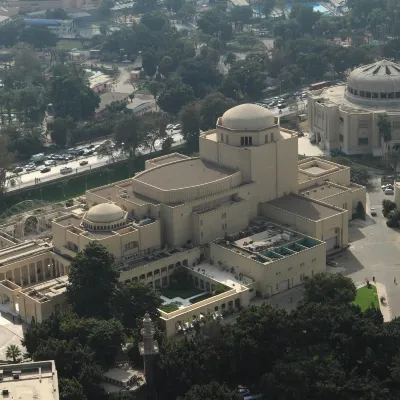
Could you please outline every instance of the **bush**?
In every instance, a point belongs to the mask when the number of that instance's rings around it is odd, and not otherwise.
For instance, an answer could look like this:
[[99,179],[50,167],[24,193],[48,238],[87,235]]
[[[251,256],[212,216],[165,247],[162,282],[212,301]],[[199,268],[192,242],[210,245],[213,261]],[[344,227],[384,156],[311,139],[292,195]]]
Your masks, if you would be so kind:
[[397,206],[396,205],[393,201],[385,199],[385,200],[382,201],[382,205],[383,209],[382,211],[384,216],[387,217],[392,211],[396,210]]
[[350,172],[350,176],[351,182],[364,186],[369,186],[370,184],[371,176],[370,171],[353,168],[351,166]]
[[386,223],[388,227],[392,227],[393,228],[398,227],[400,219],[400,211],[396,209],[397,210],[391,211],[388,217],[388,221]]

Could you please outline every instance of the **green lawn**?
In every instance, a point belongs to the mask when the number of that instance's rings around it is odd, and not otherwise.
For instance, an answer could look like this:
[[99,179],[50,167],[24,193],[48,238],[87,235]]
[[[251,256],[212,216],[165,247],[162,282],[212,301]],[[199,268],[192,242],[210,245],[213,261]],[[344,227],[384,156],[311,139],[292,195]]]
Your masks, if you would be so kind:
[[194,304],[199,302],[203,300],[205,300],[213,296],[212,295],[211,293],[206,293],[201,296],[199,296],[193,299],[189,300],[191,304]]
[[160,306],[159,309],[167,313],[169,313],[175,311],[179,309],[177,305],[175,304],[165,304]]
[[362,287],[357,290],[356,301],[352,302],[360,307],[362,311],[364,311],[369,308],[372,304],[375,308],[379,309],[379,302],[375,286],[371,285],[369,289],[367,286]]
[[164,296],[170,299],[177,297],[184,299],[194,296],[203,292],[203,291],[196,288],[197,287],[187,285],[183,286],[175,285],[171,285],[168,287],[162,288],[160,289],[160,293]]

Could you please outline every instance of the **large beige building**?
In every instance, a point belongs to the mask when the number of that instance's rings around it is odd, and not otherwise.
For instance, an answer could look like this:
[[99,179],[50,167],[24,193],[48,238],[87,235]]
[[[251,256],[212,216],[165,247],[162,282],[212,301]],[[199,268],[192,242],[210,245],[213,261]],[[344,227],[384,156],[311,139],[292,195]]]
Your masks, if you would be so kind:
[[392,125],[392,141],[388,144],[390,148],[400,148],[400,65],[385,60],[357,68],[351,72],[345,85],[340,85],[310,92],[308,96],[308,122],[310,132],[321,149],[330,151],[339,150],[347,154],[355,154],[372,153],[376,155],[381,155],[385,145],[380,135],[378,125],[378,118],[380,114],[387,113]]
[[0,251],[0,296],[25,320],[42,321],[53,307],[62,307],[69,263],[91,240],[100,243],[115,255],[120,269],[120,279],[144,282],[156,288],[168,286],[171,273],[178,267],[186,267],[193,285],[203,292],[212,294],[221,283],[227,287],[226,291],[193,304],[182,299],[177,311],[161,313],[161,322],[169,336],[186,324],[209,313],[247,306],[256,295],[268,297],[302,283],[304,279],[326,269],[326,252],[348,245],[348,223],[359,201],[365,206],[365,187],[350,183],[350,168],[317,158],[298,159],[297,134],[280,127],[277,119],[267,110],[256,105],[244,104],[231,109],[218,119],[216,128],[200,135],[200,156],[192,158],[176,153],[146,161],[146,169],[130,179],[87,191],[85,208],[75,208],[68,214],[54,218],[52,225],[52,247],[42,247],[36,243],[12,244]]

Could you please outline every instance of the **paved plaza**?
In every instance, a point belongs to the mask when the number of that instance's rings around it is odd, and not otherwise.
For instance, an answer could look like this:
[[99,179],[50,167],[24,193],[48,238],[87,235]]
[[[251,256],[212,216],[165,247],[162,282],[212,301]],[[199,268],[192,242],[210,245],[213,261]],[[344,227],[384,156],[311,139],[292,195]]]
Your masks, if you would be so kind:
[[20,349],[22,354],[24,354],[25,350],[21,344],[21,341],[23,337],[23,326],[18,322],[13,322],[12,316],[3,312],[0,312],[0,360],[6,360],[6,351],[7,347],[11,344],[17,345]]

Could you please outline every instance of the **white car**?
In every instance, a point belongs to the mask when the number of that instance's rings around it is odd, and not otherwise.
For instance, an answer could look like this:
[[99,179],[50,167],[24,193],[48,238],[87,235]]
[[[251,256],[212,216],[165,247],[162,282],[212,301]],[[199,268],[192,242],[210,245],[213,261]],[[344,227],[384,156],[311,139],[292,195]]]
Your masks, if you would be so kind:
[[370,215],[373,216],[377,216],[377,213],[376,208],[372,207],[370,209]]
[[56,161],[54,160],[46,160],[44,163],[45,166],[54,166],[56,165]]
[[32,164],[31,165],[27,165],[25,168],[26,171],[28,172],[36,170],[36,165]]
[[172,124],[168,124],[166,127],[167,130],[172,130],[174,127],[174,125]]
[[73,173],[71,172],[73,171],[71,167],[64,167],[60,169],[60,173],[63,174]]
[[388,189],[385,189],[384,194],[387,195],[392,195],[394,194],[394,190],[390,188],[386,188]]

